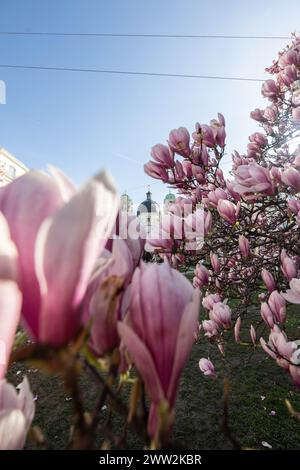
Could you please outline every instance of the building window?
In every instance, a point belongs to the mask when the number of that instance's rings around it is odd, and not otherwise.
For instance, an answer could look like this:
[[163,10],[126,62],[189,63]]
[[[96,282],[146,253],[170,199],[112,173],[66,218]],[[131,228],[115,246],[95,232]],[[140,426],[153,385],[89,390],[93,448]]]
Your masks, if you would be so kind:
[[16,170],[14,166],[10,165],[9,164],[6,170],[6,173],[8,177],[12,178],[12,179],[16,177]]

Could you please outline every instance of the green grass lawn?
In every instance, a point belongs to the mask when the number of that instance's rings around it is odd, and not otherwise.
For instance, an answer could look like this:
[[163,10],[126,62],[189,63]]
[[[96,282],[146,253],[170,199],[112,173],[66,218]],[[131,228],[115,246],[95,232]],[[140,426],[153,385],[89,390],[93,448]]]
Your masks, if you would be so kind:
[[[222,414],[223,376],[227,376],[231,387],[230,398],[229,423],[232,433],[244,447],[263,449],[262,442],[265,441],[271,445],[273,449],[300,449],[300,424],[290,416],[283,401],[288,398],[296,409],[300,411],[300,393],[293,385],[289,377],[258,347],[249,359],[249,350],[233,343],[229,344],[225,365],[217,349],[210,345],[202,338],[193,348],[192,354],[183,374],[178,395],[175,425],[172,438],[174,442],[184,448],[197,449],[229,449],[233,447],[219,430]],[[36,398],[37,409],[35,423],[42,428],[51,448],[60,449],[64,448],[68,441],[71,418],[72,402],[66,395],[59,378],[45,375],[35,369],[27,370],[23,364],[14,364],[10,370],[9,379],[18,384],[26,371]],[[87,409],[91,410],[99,391],[88,376],[82,375],[81,384]],[[209,356],[214,362],[219,377],[215,380],[205,378],[200,372],[198,366],[199,358]],[[288,330],[292,330],[295,338],[299,322],[297,312],[291,314],[287,326]],[[131,432],[128,439],[129,448],[142,448],[142,443]],[[118,433],[120,429],[120,422],[117,418],[114,429]],[[105,418],[108,409],[104,409],[102,413]],[[103,436],[99,435],[98,444],[100,444]]]

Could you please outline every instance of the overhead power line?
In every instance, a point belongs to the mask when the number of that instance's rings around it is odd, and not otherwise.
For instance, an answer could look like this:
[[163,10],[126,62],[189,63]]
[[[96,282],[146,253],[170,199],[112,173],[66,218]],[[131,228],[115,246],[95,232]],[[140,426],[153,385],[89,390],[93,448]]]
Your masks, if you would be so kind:
[[17,69],[37,70],[52,71],[78,72],[85,73],[113,74],[120,75],[150,76],[155,77],[165,77],[184,78],[199,79],[222,80],[239,81],[260,82],[264,81],[263,79],[242,77],[215,76],[205,75],[187,74],[165,73],[152,72],[132,71],[114,70],[96,69],[74,68],[62,67],[40,66],[23,65],[9,64],[0,64],[0,68]]
[[199,39],[243,39],[274,40],[282,40],[291,39],[291,36],[258,36],[228,35],[217,35],[185,34],[147,34],[115,33],[92,33],[58,32],[46,32],[14,31],[0,31],[0,35],[23,36],[38,36],[79,37],[118,37],[122,38],[126,37],[131,38],[176,38]]

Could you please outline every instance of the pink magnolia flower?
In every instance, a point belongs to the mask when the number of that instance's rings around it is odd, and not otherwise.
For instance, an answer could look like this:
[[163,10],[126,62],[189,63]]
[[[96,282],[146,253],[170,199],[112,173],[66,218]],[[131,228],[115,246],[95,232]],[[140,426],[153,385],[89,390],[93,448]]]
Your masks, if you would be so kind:
[[292,65],[288,65],[279,73],[278,77],[281,82],[285,85],[289,87],[293,82],[297,80],[297,69],[293,63]]
[[260,147],[264,147],[267,145],[268,141],[267,137],[263,134],[259,132],[255,132],[255,133],[249,136],[249,138],[250,142],[254,142],[255,143]]
[[175,163],[175,181],[179,181],[184,180],[186,175],[185,174],[182,163],[180,161],[176,160]]
[[266,107],[264,111],[264,115],[265,119],[271,123],[273,123],[276,121],[278,114],[278,108],[274,105]]
[[232,197],[236,202],[239,202],[241,198],[240,194],[234,191],[232,182],[226,181],[226,187],[228,191]]
[[193,171],[193,166],[190,160],[183,160],[181,164],[182,165],[183,171],[185,175],[188,179],[190,179],[194,176]]
[[144,381],[149,396],[152,402],[150,412],[148,426],[150,435],[154,437],[157,433],[159,420],[159,404],[163,401],[168,401],[170,408],[174,406],[178,384],[182,369],[187,359],[194,341],[194,335],[197,330],[197,323],[199,308],[199,291],[195,290],[184,276],[170,267],[167,263],[149,265],[142,263],[140,267],[136,269],[132,280],[130,298],[130,308],[128,316],[128,323],[120,322],[118,328],[121,337]]
[[236,343],[239,343],[241,340],[240,334],[242,321],[241,322],[241,317],[238,317],[235,324],[234,329],[234,335]]
[[289,362],[293,353],[297,348],[296,344],[292,342],[288,342],[286,334],[276,325],[275,325],[269,337],[268,345],[262,337],[260,340],[261,345],[267,354],[268,354],[276,361],[279,366],[287,370],[289,369]]
[[251,112],[250,115],[251,118],[259,122],[265,122],[266,120],[266,118],[264,116],[263,111],[257,108]]
[[209,283],[209,272],[205,266],[204,266],[200,263],[196,264],[195,275],[193,282],[194,286],[198,288],[200,288]]
[[0,450],[18,450],[22,449],[25,443],[27,433],[31,425],[35,411],[35,407],[32,393],[31,392],[27,378],[25,377],[23,381],[19,386],[19,393],[16,392],[15,388],[4,379],[0,380]]
[[296,123],[300,123],[300,106],[299,106],[295,108],[293,108],[292,113],[292,120]]
[[22,298],[17,283],[18,279],[17,266],[17,253],[16,248],[11,240],[8,225],[3,215],[0,212],[0,231],[1,235],[0,240],[0,380],[4,377],[9,359],[10,354],[13,343],[16,330],[19,322]]
[[91,277],[85,298],[84,307],[84,312],[82,321],[85,325],[91,320],[91,327],[89,345],[96,356],[101,357],[119,345],[119,335],[117,329],[117,325],[118,321],[122,320],[127,299],[125,290],[128,286],[134,269],[134,264],[132,256],[125,241],[117,238],[113,240],[112,254],[107,252],[102,254]]
[[221,217],[232,225],[236,224],[236,219],[238,210],[237,206],[230,201],[226,200],[219,200],[218,203],[217,210],[219,214]]
[[280,57],[278,62],[280,67],[284,68],[288,65],[293,65],[298,66],[300,63],[300,56],[299,51],[293,50],[295,49],[292,49],[285,51]]
[[212,320],[204,320],[202,323],[202,327],[206,337],[211,338],[219,335],[219,330],[218,326],[216,322]]
[[261,305],[261,316],[263,320],[271,329],[274,327],[276,320],[274,317],[273,313],[268,304],[269,303],[263,302]]
[[190,147],[190,135],[188,131],[185,127],[179,127],[178,129],[174,129],[170,132],[169,136],[169,140],[168,142],[171,149],[172,150],[178,154],[184,157],[189,157],[191,152]]
[[271,170],[270,168],[270,173],[271,177],[276,184],[279,185],[282,183],[282,173],[280,169],[274,166],[272,166]]
[[220,298],[219,294],[208,294],[203,298],[202,303],[203,307],[207,309],[208,310],[212,310],[215,303],[217,303],[221,301],[221,296]]
[[290,167],[282,172],[282,182],[288,186],[289,186],[294,190],[298,192],[300,191],[300,172],[294,168]]
[[[217,188],[216,190],[212,191],[209,192],[207,196],[207,207],[211,206],[209,207],[217,208],[219,200],[224,200],[228,199],[228,194],[221,188]],[[206,203],[206,198],[205,201]]]
[[281,268],[284,275],[289,281],[297,277],[297,273],[298,271],[296,262],[286,254],[285,250],[283,250],[283,254],[281,258]]
[[273,101],[274,100],[276,100],[279,93],[279,89],[277,85],[274,80],[270,79],[264,82],[262,86],[262,94],[263,96],[268,98]]
[[266,168],[261,166],[256,163],[251,163],[248,165],[242,165],[237,168],[234,172],[235,178],[233,185],[234,190],[240,194],[251,193],[260,193],[268,195],[274,194],[274,190],[272,181],[269,170]]
[[144,170],[146,174],[153,178],[161,180],[165,182],[167,182],[169,178],[168,179],[168,174],[165,167],[162,164],[150,161],[144,165]]
[[261,273],[262,279],[269,292],[271,292],[275,290],[276,289],[276,285],[275,280],[273,276],[268,270],[264,269],[262,269]]
[[216,132],[214,131],[212,127],[205,124],[201,124],[201,126],[198,122],[196,125],[196,131],[192,135],[195,141],[201,144],[203,143],[206,147],[213,148],[216,144]]
[[229,307],[229,306],[222,302],[219,302],[214,304],[213,308],[210,312],[209,315],[210,319],[216,321],[217,325],[226,329],[230,328],[231,326],[231,311]]
[[[211,230],[213,223],[212,219],[212,215],[210,211],[204,211],[204,235],[206,236]],[[201,210],[200,208],[199,210]],[[196,212],[197,214],[197,211]]]
[[7,220],[12,238],[18,251],[19,285],[23,295],[22,310],[23,319],[31,335],[36,341],[57,347],[66,344],[76,335],[81,324],[82,304],[91,272],[99,255],[104,248],[115,222],[119,202],[113,184],[105,173],[98,174],[77,192],[64,175],[57,170],[52,170],[54,177],[38,172],[30,172],[14,181],[0,190],[0,208]]
[[271,294],[268,301],[268,304],[270,308],[277,323],[284,323],[286,318],[286,304],[285,300],[281,294],[276,290],[274,290]]
[[221,266],[220,261],[217,255],[211,252],[210,255],[210,259],[212,267],[214,271],[214,272],[218,274],[220,271]]
[[289,302],[295,304],[300,304],[300,279],[292,279],[289,284],[290,285],[290,289],[285,293],[281,293],[282,296]]
[[251,325],[250,330],[250,334],[251,340],[254,346],[256,345],[256,333],[255,329],[253,325]]
[[214,378],[216,377],[215,369],[213,364],[210,360],[205,358],[201,358],[199,361],[199,366],[201,373],[202,371],[204,375],[209,377]]
[[248,257],[250,253],[249,244],[249,240],[243,235],[239,235],[239,248],[241,253],[244,258]]
[[226,136],[225,125],[225,120],[224,116],[220,113],[218,113],[218,119],[214,119],[210,121],[210,126],[212,129],[215,136],[216,144],[223,148],[225,145]]
[[173,168],[174,166],[174,152],[167,146],[162,144],[158,144],[154,146],[153,146],[151,150],[151,155],[154,160],[155,160],[164,167],[167,168]]

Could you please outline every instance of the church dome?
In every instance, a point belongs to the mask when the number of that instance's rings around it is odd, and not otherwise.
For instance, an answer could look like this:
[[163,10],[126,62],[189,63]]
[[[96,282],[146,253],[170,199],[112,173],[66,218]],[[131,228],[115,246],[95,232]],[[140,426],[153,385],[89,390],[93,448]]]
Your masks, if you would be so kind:
[[174,202],[176,198],[174,194],[170,192],[165,196],[164,202]]
[[138,216],[143,213],[159,213],[160,211],[159,205],[153,200],[152,199],[152,195],[150,191],[149,190],[146,194],[147,197],[146,200],[141,203],[138,207],[137,212],[137,216]]

